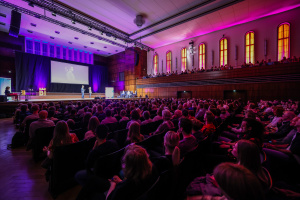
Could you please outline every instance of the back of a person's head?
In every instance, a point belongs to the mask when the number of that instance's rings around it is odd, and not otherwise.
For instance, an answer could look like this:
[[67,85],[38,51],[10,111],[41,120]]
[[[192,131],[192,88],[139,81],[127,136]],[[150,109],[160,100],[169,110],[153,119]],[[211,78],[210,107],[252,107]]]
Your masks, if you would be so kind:
[[28,105],[26,104],[21,105],[21,109],[20,107],[21,111],[22,112],[26,112],[28,107]]
[[126,109],[125,111],[124,109],[120,111],[120,115],[121,117],[125,117],[127,112],[126,113]]
[[59,146],[63,144],[67,144],[71,143],[71,138],[69,134],[69,128],[66,122],[62,120],[58,122],[57,123],[54,130],[53,142],[53,146]]
[[39,106],[36,104],[34,104],[31,108],[32,112],[35,112],[39,110]]
[[278,107],[277,105],[274,109],[274,112],[275,116],[279,117],[283,117],[282,116],[284,112],[284,108],[283,107],[278,105]]
[[90,131],[95,132],[97,127],[100,125],[99,119],[95,116],[94,116],[89,119],[88,130],[92,130]]
[[71,111],[71,115],[76,115],[76,109],[72,109]]
[[[244,140],[242,139],[237,142],[236,150],[237,152],[237,159],[239,163],[240,164],[244,166],[255,174],[257,174],[258,170],[262,169],[261,168],[260,151],[257,145],[254,143],[248,140]],[[231,153],[235,154],[234,152]]]
[[182,111],[182,115],[185,117],[188,117],[188,110],[187,109],[183,109]]
[[262,136],[265,130],[264,125],[260,122],[255,119],[249,118],[245,118],[242,120],[246,122],[246,125],[248,129],[251,128],[250,133],[252,133],[252,137],[253,136],[263,137]]
[[69,119],[67,120],[67,124],[69,128],[69,129],[74,130],[75,128],[75,121],[73,119]]
[[39,118],[42,119],[46,119],[48,115],[48,112],[45,110],[43,110],[39,112]]
[[201,130],[204,124],[200,121],[198,120],[193,120],[192,123],[192,129],[196,132]]
[[181,118],[179,121],[179,127],[183,129],[183,130],[186,134],[190,134],[192,130],[192,120],[191,120],[187,118]]
[[122,163],[123,163],[122,167],[124,172],[125,177],[129,180],[132,180],[138,183],[144,180],[150,176],[152,172],[152,163],[149,158],[148,154],[146,150],[140,146],[133,144],[131,144],[126,147],[124,155],[122,159]]
[[174,115],[176,118],[180,118],[182,115],[182,111],[180,110],[175,110]]
[[103,111],[103,106],[102,105],[98,105],[97,108],[98,112],[101,111]]
[[162,109],[160,107],[157,111],[157,115],[160,116],[162,116]]
[[144,119],[147,120],[150,118],[150,114],[149,111],[144,111],[143,114]]
[[107,137],[108,133],[108,127],[104,125],[99,125],[96,129],[96,136],[100,139],[105,139]]
[[110,117],[112,114],[111,110],[110,109],[106,109],[105,113],[106,117]]
[[245,113],[245,117],[247,118],[256,119],[256,114],[252,111],[254,110],[246,110]]
[[163,110],[162,113],[163,120],[167,121],[171,119],[171,112],[168,110]]
[[55,110],[53,110],[49,109],[48,114],[48,118],[54,117],[55,113]]
[[188,113],[189,116],[195,117],[195,114],[194,110],[189,110]]
[[140,119],[140,115],[138,110],[137,109],[133,109],[135,110],[132,110],[131,115],[131,119],[135,120],[139,120]]
[[204,107],[206,110],[209,108],[209,104],[207,103],[206,104],[205,102]]
[[230,163],[222,163],[215,168],[213,173],[216,181],[218,183],[219,187],[224,194],[228,199],[237,200],[264,200],[264,195],[262,187],[260,183],[254,174],[249,170],[245,167],[241,165]]
[[171,149],[171,150],[175,148],[175,147],[179,145],[180,138],[178,134],[176,132],[172,131],[169,131],[165,134],[164,139],[164,146],[167,148]]
[[140,124],[137,122],[132,122],[129,127],[128,135],[129,139],[138,139],[140,136]]
[[210,111],[206,111],[205,116],[206,121],[210,123],[212,123],[213,122],[215,118],[214,114]]

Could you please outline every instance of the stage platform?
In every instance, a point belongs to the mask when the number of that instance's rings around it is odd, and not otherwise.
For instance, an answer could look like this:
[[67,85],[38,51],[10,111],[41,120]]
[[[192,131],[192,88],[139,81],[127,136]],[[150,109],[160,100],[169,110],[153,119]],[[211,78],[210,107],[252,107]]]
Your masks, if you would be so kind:
[[[75,102],[80,101],[88,101],[95,100],[95,97],[99,97],[100,99],[104,99],[106,94],[102,93],[93,93],[89,99],[89,93],[85,93],[85,97],[83,100],[81,97],[81,93],[52,93],[48,92],[46,96],[41,96],[33,95],[27,96],[26,95],[27,99],[26,101],[25,96],[21,96],[18,101],[16,101],[0,102],[0,117],[3,115],[10,117],[14,112],[19,103],[29,103],[27,102],[36,103],[43,103],[43,102],[47,103],[52,102],[56,103],[60,101],[62,101],[65,103],[67,103],[71,101]],[[120,95],[116,93],[114,98],[107,98],[111,100],[117,99],[130,100],[137,100],[142,99],[137,97],[131,98],[118,98],[116,97]]]

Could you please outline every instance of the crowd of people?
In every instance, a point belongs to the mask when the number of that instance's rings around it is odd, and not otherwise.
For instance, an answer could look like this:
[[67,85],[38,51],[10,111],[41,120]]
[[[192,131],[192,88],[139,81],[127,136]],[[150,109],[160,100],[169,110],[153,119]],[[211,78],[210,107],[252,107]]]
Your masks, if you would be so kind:
[[[99,199],[137,199],[151,188],[161,174],[167,171],[172,171],[171,184],[175,184],[180,178],[180,165],[191,152],[196,151],[206,140],[209,144],[202,153],[206,155],[205,164],[205,172],[199,177],[195,176],[184,189],[184,194],[178,194],[173,190],[173,199],[189,198],[208,199],[291,199],[300,198],[299,178],[300,156],[300,101],[249,101],[245,104],[242,100],[186,99],[167,98],[169,99],[110,100],[102,100],[62,103],[20,104],[16,111],[14,122],[19,125],[21,130],[25,128],[27,120],[38,119],[31,123],[29,129],[29,139],[27,143],[27,150],[38,128],[55,126],[53,137],[48,146],[43,147],[47,157],[42,166],[48,169],[51,165],[51,160],[56,147],[75,143],[79,141],[78,137],[72,132],[76,123],[85,131],[84,140],[96,138],[94,146],[86,159],[86,167],[92,171],[97,159],[125,147],[121,163],[122,171],[111,178],[96,177],[86,170],[79,171],[74,177],[83,187],[77,199],[86,199],[93,198],[96,192]],[[108,139],[110,132],[108,124],[125,122],[128,134],[123,144],[119,144],[113,139]],[[152,147],[150,152],[138,144],[156,135],[163,135],[163,141],[162,146]],[[161,122],[157,129],[149,134],[142,131],[141,127],[159,121]]]
[[[191,70],[187,69],[185,71],[181,71],[181,72],[177,70],[176,71],[164,72],[156,74],[150,74],[146,76],[142,77],[145,79],[146,78],[151,78],[168,76],[175,75],[189,74],[207,72],[214,71],[233,70],[234,68],[230,65],[227,65],[223,66],[212,66],[209,68],[203,68],[205,67],[199,68],[195,67]],[[249,63],[244,62],[241,66],[241,68],[255,67],[268,66],[275,65],[292,63],[296,63],[300,62],[300,58],[298,58],[295,56],[291,57],[293,58],[288,58],[284,57],[281,61],[272,61],[271,59],[265,60],[260,61],[262,62],[257,61],[254,63],[249,62]]]

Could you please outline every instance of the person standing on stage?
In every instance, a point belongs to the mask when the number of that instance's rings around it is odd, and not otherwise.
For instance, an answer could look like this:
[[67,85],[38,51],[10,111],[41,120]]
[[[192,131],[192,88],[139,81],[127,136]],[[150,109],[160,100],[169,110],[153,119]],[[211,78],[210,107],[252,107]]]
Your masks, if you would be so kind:
[[85,88],[84,90],[84,86],[83,84],[81,89],[82,99],[84,99],[84,94]]
[[89,87],[89,98],[91,98],[91,96],[92,92],[91,87]]

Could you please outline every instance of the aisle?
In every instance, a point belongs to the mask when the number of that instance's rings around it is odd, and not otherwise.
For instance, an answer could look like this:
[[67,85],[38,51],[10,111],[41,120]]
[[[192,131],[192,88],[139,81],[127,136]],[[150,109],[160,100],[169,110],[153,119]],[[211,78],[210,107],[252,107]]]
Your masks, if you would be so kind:
[[[20,148],[9,150],[11,149],[7,149],[7,144],[11,143],[11,139],[14,134],[17,130],[13,124],[11,118],[4,119],[0,119],[0,185],[1,183],[0,192],[0,199],[19,200],[19,199],[26,200],[48,200],[52,199],[48,191],[48,184],[45,179],[44,175],[46,170],[39,166],[41,162],[35,163],[32,158],[31,151],[26,151],[24,146]],[[77,186],[57,197],[57,199],[75,199],[80,188],[81,187]]]

